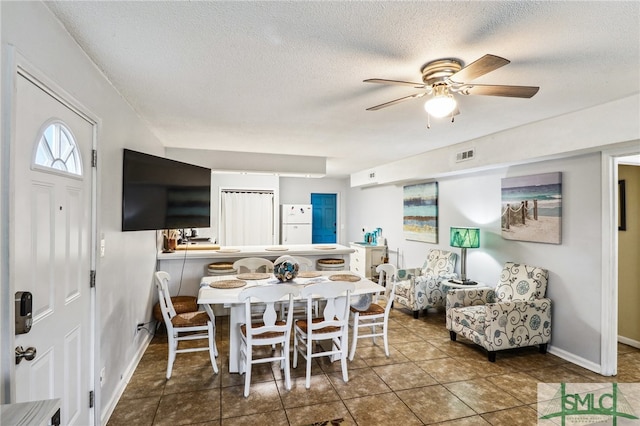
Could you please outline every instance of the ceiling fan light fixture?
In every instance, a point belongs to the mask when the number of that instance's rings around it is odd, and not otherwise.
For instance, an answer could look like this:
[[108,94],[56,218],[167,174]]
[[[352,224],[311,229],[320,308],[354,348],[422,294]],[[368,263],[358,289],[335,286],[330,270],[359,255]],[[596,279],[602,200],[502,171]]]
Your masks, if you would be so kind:
[[449,115],[455,110],[457,104],[452,94],[450,94],[446,85],[436,85],[434,88],[434,93],[432,97],[425,102],[424,108],[429,115],[439,118]]

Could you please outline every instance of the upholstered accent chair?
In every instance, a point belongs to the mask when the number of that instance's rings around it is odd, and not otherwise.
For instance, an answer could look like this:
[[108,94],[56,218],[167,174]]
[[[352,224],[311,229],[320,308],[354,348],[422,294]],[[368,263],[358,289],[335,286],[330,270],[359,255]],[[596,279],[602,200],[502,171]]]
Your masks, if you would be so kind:
[[488,352],[489,362],[495,362],[497,351],[514,348],[538,345],[540,353],[546,353],[548,343],[551,338],[551,300],[545,297],[548,280],[548,270],[538,267],[508,262],[504,266],[498,283],[495,289],[451,289],[446,296],[446,326],[450,333],[451,340],[455,341],[458,334],[485,348]]
[[398,276],[399,280],[396,286],[396,290],[394,306],[399,305],[412,311],[414,318],[418,318],[420,310],[425,310],[431,307],[445,307],[445,295],[440,283],[441,280],[458,278],[454,270],[457,258],[456,254],[449,251],[437,249],[431,249],[422,268],[402,269],[398,271]]

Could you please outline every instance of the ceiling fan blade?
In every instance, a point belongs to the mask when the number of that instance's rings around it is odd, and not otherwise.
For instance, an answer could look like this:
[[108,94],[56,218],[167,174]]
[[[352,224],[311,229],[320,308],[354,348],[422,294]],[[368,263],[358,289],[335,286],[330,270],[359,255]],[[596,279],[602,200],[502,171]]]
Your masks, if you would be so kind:
[[426,86],[422,83],[418,83],[402,81],[382,79],[373,78],[375,79],[369,79],[363,80],[363,82],[372,83],[386,84],[393,85],[398,85],[409,86],[417,88],[423,88]]
[[510,63],[510,61],[504,58],[489,54],[487,54],[468,65],[449,77],[449,80],[462,83],[473,80],[479,77]]
[[539,87],[531,86],[492,85],[483,85],[469,84],[463,86],[455,92],[466,95],[476,95],[497,96],[508,97],[531,98],[539,91]]
[[391,106],[409,99],[419,98],[425,95],[427,93],[425,92],[421,93],[418,93],[401,98],[390,101],[382,104],[371,107],[366,109],[368,111],[373,111],[381,109],[386,107]]

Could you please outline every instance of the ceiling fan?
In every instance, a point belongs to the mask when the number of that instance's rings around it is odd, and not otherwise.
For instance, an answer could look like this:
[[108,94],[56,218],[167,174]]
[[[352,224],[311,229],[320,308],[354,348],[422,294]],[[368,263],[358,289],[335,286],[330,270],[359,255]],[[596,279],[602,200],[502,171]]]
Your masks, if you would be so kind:
[[470,95],[481,95],[511,97],[530,98],[538,92],[539,87],[529,86],[496,85],[476,84],[468,82],[510,63],[507,59],[487,54],[463,68],[460,61],[453,59],[442,59],[429,62],[421,70],[423,83],[417,83],[404,81],[381,79],[376,78],[363,80],[364,82],[394,85],[410,86],[424,91],[367,108],[368,111],[373,111],[397,104],[406,100],[420,98],[426,95],[432,95],[425,104],[425,109],[429,115],[436,117],[453,116],[459,113],[453,94]]

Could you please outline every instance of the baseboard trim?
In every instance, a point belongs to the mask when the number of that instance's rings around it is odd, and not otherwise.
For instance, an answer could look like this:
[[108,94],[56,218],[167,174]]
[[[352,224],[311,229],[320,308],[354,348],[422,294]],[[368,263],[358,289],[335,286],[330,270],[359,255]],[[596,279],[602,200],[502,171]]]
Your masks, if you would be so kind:
[[602,369],[601,365],[588,360],[566,351],[550,345],[548,352],[565,360],[582,367],[599,374],[601,374]]
[[127,385],[131,379],[141,359],[149,345],[153,337],[151,334],[145,333],[145,337],[128,366],[124,374],[123,380],[120,380],[120,384],[106,405],[103,405],[101,419],[100,421],[101,425],[106,426],[110,417],[115,409]]
[[618,342],[640,349],[640,341],[635,340],[622,336],[618,335]]

